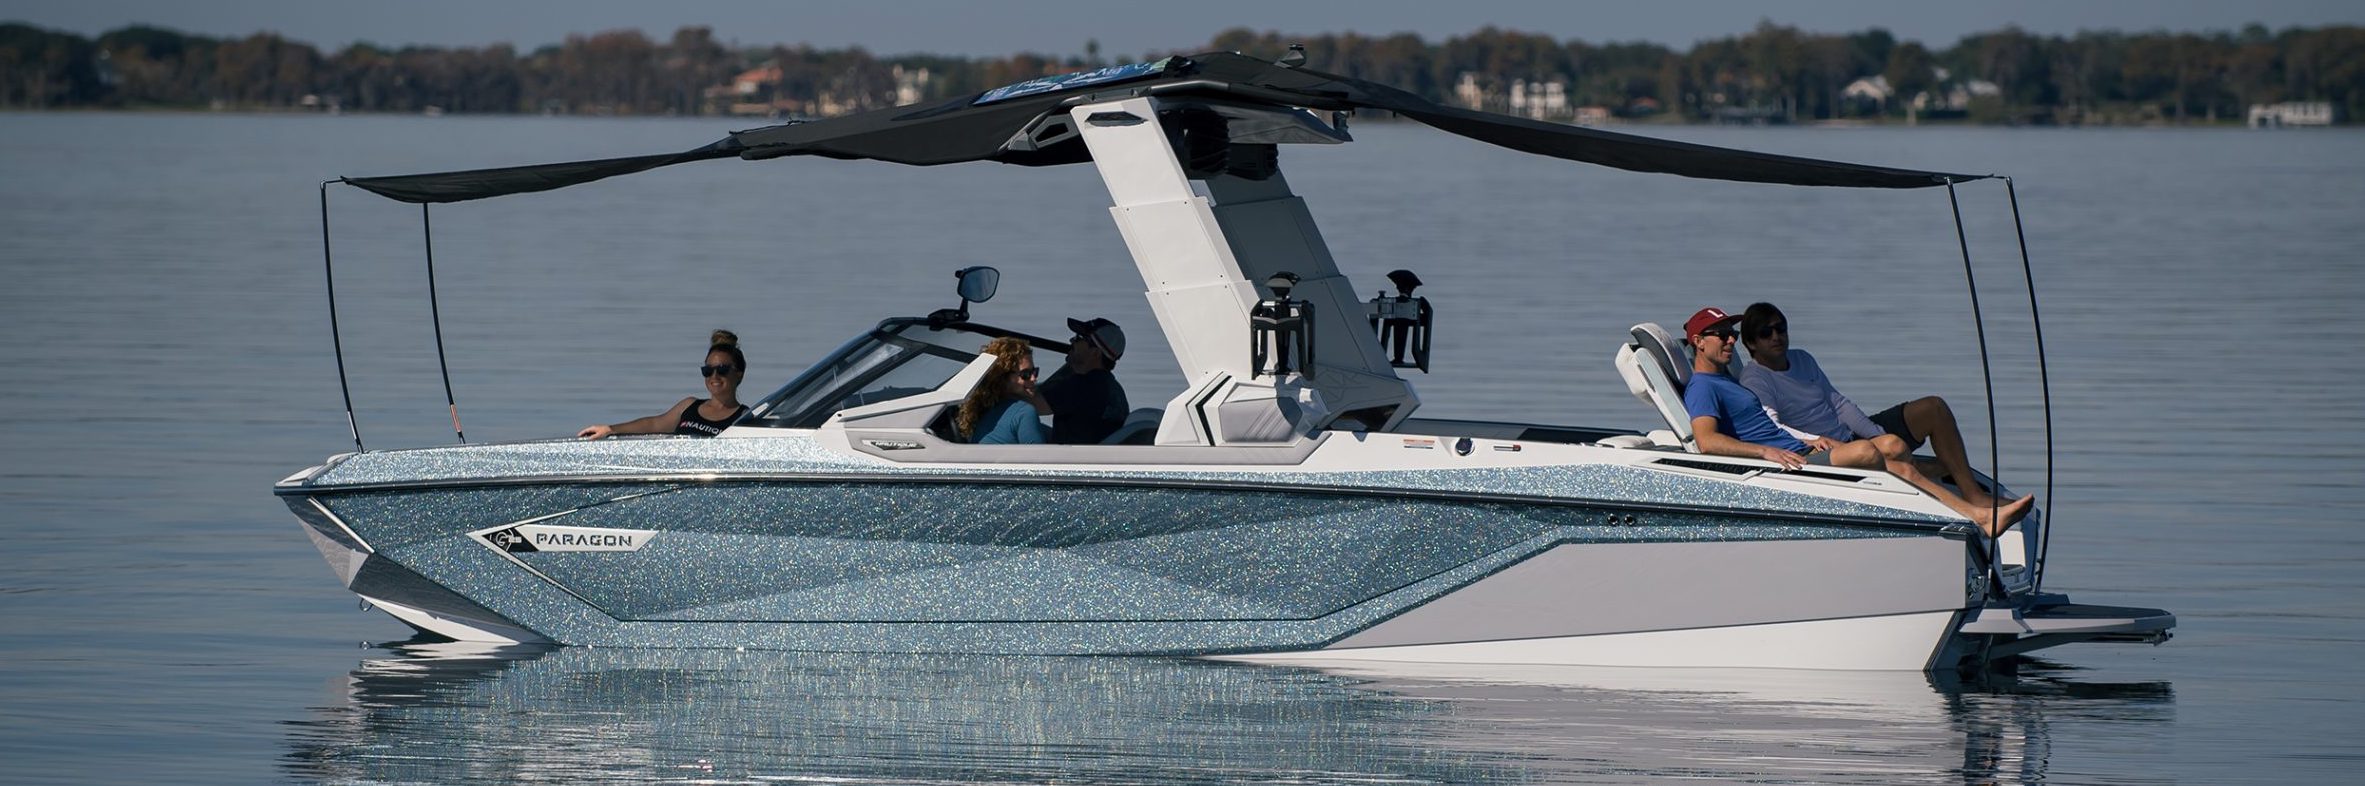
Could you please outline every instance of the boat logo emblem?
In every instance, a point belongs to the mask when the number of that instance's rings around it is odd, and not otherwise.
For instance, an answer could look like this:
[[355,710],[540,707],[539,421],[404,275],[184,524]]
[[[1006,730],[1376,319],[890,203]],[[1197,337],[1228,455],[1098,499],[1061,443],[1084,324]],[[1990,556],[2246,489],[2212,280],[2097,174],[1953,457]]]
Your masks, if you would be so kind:
[[888,451],[924,449],[924,445],[918,442],[897,440],[882,440],[872,439],[864,441],[875,448]]
[[538,551],[529,538],[520,532],[521,527],[512,527],[488,533],[483,536],[488,543],[504,551],[513,553]]
[[657,532],[653,530],[614,529],[536,524],[518,524],[474,533],[492,548],[508,553],[561,552],[637,552],[654,538]]

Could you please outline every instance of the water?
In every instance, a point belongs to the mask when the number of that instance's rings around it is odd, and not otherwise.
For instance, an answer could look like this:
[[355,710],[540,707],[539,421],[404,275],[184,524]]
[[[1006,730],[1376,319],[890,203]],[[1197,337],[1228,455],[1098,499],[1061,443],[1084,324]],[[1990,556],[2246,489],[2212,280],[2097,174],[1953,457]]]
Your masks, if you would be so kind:
[[[2086,601],[2168,607],[2182,624],[2167,647],[2093,645],[2049,651],[2014,678],[1963,684],[1911,675],[1555,669],[1362,673],[1151,659],[936,658],[562,649],[489,654],[399,643],[407,629],[353,606],[268,489],[269,482],[350,446],[325,328],[317,188],[322,178],[687,150],[734,126],[713,121],[75,114],[0,114],[0,407],[0,707],[0,757],[9,783],[501,782],[505,781],[1287,783],[1628,782],[1674,777],[1771,782],[2317,782],[2347,780],[2364,759],[2365,697],[2350,669],[2365,633],[2365,543],[2356,486],[2365,475],[2365,350],[2348,330],[2365,295],[2353,228],[2365,209],[2365,134],[2194,130],[1673,130],[1683,138],[1821,157],[2018,176],[2044,312],[2059,451],[2046,467],[2026,295],[2001,186],[1970,183],[1961,192],[1997,376],[2001,472],[2018,486],[2043,489],[2059,527],[2048,584]],[[1143,406],[1181,390],[1090,170],[792,161],[700,163],[571,190],[435,209],[436,273],[454,391],[472,441],[545,437],[652,412],[690,393],[707,330],[729,326],[744,337],[751,389],[768,389],[876,318],[952,305],[951,269],[997,264],[1004,289],[979,318],[1053,334],[1064,316],[1106,315],[1133,329],[1122,377]],[[1977,347],[1945,193],[1818,190],[1712,183],[1557,164],[1409,126],[1362,123],[1358,145],[1284,153],[1346,273],[1376,292],[1387,269],[1417,269],[1440,313],[1436,374],[1419,380],[1427,414],[1645,428],[1653,415],[1625,393],[1607,361],[1628,324],[1771,299],[1849,394],[1872,408],[1930,392],[1954,401],[1982,465],[1989,446]],[[331,189],[343,336],[364,440],[375,449],[451,440],[427,313],[417,207]]]

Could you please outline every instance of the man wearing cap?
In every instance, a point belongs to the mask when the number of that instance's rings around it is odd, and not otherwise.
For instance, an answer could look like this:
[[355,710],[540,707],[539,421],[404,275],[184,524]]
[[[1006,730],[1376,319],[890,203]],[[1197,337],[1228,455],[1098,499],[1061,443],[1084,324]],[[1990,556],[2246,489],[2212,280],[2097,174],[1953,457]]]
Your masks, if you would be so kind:
[[1844,444],[1812,434],[1804,438],[1781,427],[1767,412],[1761,400],[1727,373],[1739,343],[1737,324],[1741,318],[1710,306],[1695,313],[1686,323],[1687,342],[1693,347],[1693,375],[1684,392],[1685,408],[1692,417],[1693,432],[1703,453],[1759,458],[1796,470],[1808,463],[1876,467],[1884,457],[1871,439]]
[[1775,422],[1759,398],[1728,375],[1727,370],[1741,341],[1736,326],[1740,319],[1711,306],[1694,313],[1684,328],[1694,352],[1692,376],[1684,392],[1685,406],[1701,451],[1708,454],[1760,458],[1794,471],[1810,463],[1887,470],[1935,497],[1938,501],[1979,525],[1992,538],[2026,515],[2033,500],[2025,497],[2003,506],[1975,506],[1922,474],[1905,456],[1908,452],[1900,439],[1890,434],[1842,443],[1811,433],[1803,440]]
[[1051,442],[1062,444],[1097,444],[1123,425],[1130,411],[1129,402],[1111,370],[1124,352],[1126,341],[1121,327],[1103,317],[1086,320],[1070,319],[1066,322],[1074,333],[1064,365],[1037,388],[1050,407],[1053,420]]

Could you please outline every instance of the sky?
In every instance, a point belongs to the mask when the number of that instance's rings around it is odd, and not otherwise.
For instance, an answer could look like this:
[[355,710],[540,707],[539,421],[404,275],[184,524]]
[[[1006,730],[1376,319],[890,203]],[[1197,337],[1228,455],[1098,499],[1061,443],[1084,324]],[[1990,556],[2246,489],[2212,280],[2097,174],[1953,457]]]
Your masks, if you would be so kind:
[[2206,31],[2235,30],[2250,22],[2282,27],[2365,23],[2365,3],[2358,0],[1985,0],[1941,3],[1922,0],[1819,0],[1779,3],[1745,0],[1625,0],[1614,2],[1471,0],[1209,0],[1146,2],[1119,0],[807,0],[676,0],[34,0],[0,0],[0,19],[91,36],[137,22],[223,38],[268,30],[331,51],[362,40],[382,45],[477,46],[505,42],[526,50],[562,41],[567,35],[637,27],[660,41],[682,26],[710,25],[718,39],[749,46],[808,43],[821,48],[861,46],[877,54],[1004,55],[1024,51],[1058,55],[1082,53],[1086,40],[1097,40],[1105,56],[1194,48],[1231,26],[1301,34],[1414,32],[1433,42],[1489,25],[1591,42],[1644,40],[1684,49],[1700,40],[1744,33],[1764,19],[1814,32],[1839,33],[1883,26],[1899,37],[1943,48],[1965,35],[2015,24],[2038,34],[2073,34],[2082,29]]

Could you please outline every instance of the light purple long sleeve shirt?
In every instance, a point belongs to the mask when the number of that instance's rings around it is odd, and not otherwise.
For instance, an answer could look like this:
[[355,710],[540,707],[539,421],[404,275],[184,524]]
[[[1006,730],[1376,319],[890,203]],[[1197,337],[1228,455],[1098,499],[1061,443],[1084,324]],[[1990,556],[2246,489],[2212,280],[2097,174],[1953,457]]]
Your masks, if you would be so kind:
[[1844,441],[1867,439],[1887,432],[1872,422],[1860,408],[1834,388],[1814,358],[1804,350],[1790,349],[1787,353],[1789,368],[1778,373],[1754,362],[1742,368],[1738,376],[1739,383],[1758,396],[1782,426]]

